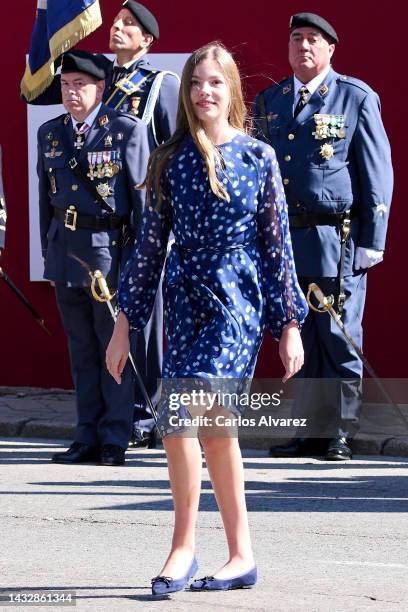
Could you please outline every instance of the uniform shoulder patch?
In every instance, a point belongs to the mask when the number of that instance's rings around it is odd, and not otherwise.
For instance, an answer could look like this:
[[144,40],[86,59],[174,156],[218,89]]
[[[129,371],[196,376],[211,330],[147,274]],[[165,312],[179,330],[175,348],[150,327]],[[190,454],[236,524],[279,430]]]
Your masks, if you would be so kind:
[[285,78],[278,82],[276,82],[262,90],[263,91],[258,92],[257,97],[261,95],[267,95],[268,93],[272,93],[274,94],[278,92],[283,90],[286,87],[290,85],[290,80],[287,76]]
[[368,85],[364,82],[354,77],[353,77],[346,75],[341,75],[338,80],[338,82],[354,86],[367,93],[371,92],[372,90],[369,85]]
[[144,123],[137,117],[134,114],[125,112],[120,112],[117,117],[114,118],[114,125],[119,129],[124,130],[129,129],[133,129],[135,125],[144,125]]
[[40,127],[40,129],[45,126],[52,124],[61,122],[67,114],[65,113],[62,114],[47,121],[43,123]]

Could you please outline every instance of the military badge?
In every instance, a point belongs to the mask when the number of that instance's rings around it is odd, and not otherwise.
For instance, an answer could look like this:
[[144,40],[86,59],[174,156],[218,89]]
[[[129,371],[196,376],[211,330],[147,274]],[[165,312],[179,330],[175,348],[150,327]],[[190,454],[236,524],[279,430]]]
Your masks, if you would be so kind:
[[102,116],[101,116],[98,121],[100,127],[102,127],[108,124],[109,123],[109,119],[107,115],[106,114]]
[[89,167],[87,175],[90,180],[107,178],[111,178],[120,171],[120,167],[118,163],[119,157],[119,153],[116,151],[96,151],[88,153],[88,161]]
[[55,147],[53,147],[49,152],[45,152],[45,157],[53,159],[62,155],[63,151],[57,151]]
[[96,189],[98,193],[101,197],[105,198],[113,194],[113,190],[108,183],[99,183],[96,187]]
[[108,134],[104,140],[104,146],[107,147],[111,147],[112,145],[112,135],[110,134]]
[[138,109],[140,104],[141,98],[140,96],[132,96],[130,100],[130,112],[136,115],[138,114]]
[[85,136],[83,132],[76,132],[75,135],[74,141],[74,145],[75,149],[79,150],[82,149],[85,140]]
[[50,175],[49,173],[49,177],[51,189],[52,194],[56,194],[57,192],[57,188],[55,175],[51,173]]
[[123,140],[123,135],[124,137],[123,133],[119,132],[116,137],[119,141]]
[[279,115],[278,114],[268,113],[267,116],[267,121],[271,122],[277,119]]
[[323,84],[319,89],[319,92],[321,96],[326,96],[329,91],[329,86],[328,88],[327,84]]
[[346,134],[344,129],[345,119],[345,115],[317,114],[314,115],[315,125],[315,131],[312,133],[318,141],[328,138],[344,138]]
[[320,148],[320,154],[323,159],[327,160],[331,159],[334,155],[334,148],[331,144],[327,143],[324,143]]
[[46,135],[46,140],[51,141],[53,140],[53,134],[54,133],[50,132]]
[[66,114],[63,120],[63,122],[65,126],[69,123],[70,119],[70,114]]
[[282,92],[285,95],[291,91],[292,89],[292,85],[290,84],[283,87]]

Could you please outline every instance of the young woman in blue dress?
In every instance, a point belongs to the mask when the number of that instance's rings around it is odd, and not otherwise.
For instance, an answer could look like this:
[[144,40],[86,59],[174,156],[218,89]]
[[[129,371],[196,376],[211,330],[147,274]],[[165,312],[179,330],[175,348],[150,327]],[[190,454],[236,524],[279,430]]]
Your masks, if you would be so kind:
[[[164,263],[169,235],[172,230],[175,240],[166,263],[164,294],[167,347],[163,368],[163,380],[202,381],[214,390],[217,380],[244,380],[252,377],[265,326],[279,342],[279,353],[285,370],[284,381],[295,374],[303,365],[303,350],[299,330],[308,310],[295,274],[285,198],[276,157],[271,147],[247,135],[245,131],[246,114],[238,69],[230,53],[220,43],[211,43],[193,53],[186,63],[182,76],[176,132],[171,139],[156,149],[151,155],[146,182],[148,203],[141,232],[123,274],[119,295],[120,312],[106,358],[108,369],[119,385],[129,350],[129,328],[142,329],[148,320]],[[195,530],[200,496],[202,463],[201,444],[226,533],[229,552],[228,561],[210,576],[191,582],[192,590],[223,590],[253,586],[257,577],[249,530],[245,498],[243,465],[237,436],[212,435],[208,430],[199,438],[179,434],[184,430],[170,418],[169,404],[165,400],[160,409],[159,426],[167,456],[175,516],[171,550],[159,574],[152,581],[152,594],[164,594],[182,590],[197,571],[195,552]],[[220,405],[222,412],[240,413],[238,409]]]

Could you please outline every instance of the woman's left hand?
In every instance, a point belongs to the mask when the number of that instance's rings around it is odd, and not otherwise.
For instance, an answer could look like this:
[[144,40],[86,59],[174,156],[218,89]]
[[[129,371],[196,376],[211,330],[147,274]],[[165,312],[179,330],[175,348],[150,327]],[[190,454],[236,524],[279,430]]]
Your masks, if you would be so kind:
[[302,368],[304,361],[304,355],[303,346],[299,330],[295,321],[293,321],[284,327],[279,343],[279,354],[284,367],[285,367],[285,374],[282,380],[284,383]]

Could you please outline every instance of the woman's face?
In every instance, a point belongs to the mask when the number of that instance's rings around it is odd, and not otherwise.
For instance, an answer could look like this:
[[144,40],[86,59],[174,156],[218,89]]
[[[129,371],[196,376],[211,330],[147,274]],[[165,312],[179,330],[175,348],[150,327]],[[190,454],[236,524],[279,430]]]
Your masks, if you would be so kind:
[[196,117],[205,125],[219,122],[224,120],[228,121],[230,105],[230,91],[224,75],[221,70],[217,62],[209,59],[205,59],[198,64],[194,69],[191,81],[190,97]]

